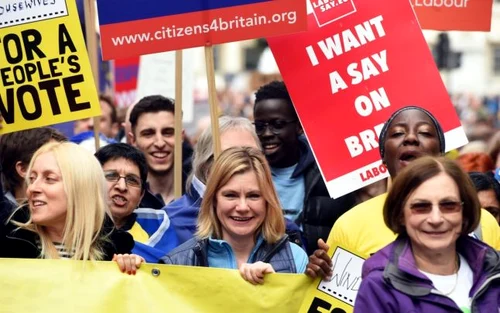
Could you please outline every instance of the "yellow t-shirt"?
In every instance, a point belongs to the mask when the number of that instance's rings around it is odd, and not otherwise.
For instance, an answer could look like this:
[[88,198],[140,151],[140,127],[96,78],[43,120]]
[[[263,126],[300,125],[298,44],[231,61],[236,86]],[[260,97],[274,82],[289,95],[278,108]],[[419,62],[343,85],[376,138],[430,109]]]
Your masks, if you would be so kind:
[[[329,239],[350,251],[359,253],[362,256],[368,257],[396,239],[396,235],[386,226],[383,217],[383,208],[387,193],[385,193],[360,204],[343,214],[335,223],[329,235]],[[500,250],[500,228],[494,217],[487,210],[482,209],[480,222],[483,241],[497,250]]]

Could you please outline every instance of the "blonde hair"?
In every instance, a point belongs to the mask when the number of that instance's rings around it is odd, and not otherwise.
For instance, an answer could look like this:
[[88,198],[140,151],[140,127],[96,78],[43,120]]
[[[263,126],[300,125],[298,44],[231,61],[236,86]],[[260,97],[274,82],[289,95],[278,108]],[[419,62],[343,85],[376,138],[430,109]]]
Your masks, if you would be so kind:
[[196,236],[201,239],[207,238],[222,239],[222,233],[221,224],[217,217],[216,210],[217,205],[216,200],[217,193],[234,175],[252,172],[256,175],[261,194],[266,203],[266,216],[263,223],[256,234],[260,232],[267,243],[274,243],[283,237],[285,230],[285,225],[283,213],[272,180],[271,172],[268,164],[262,152],[254,148],[246,147],[232,147],[222,152],[220,156],[216,161],[208,179],[203,199],[198,217],[198,222]]
[[[107,239],[100,236],[105,217],[109,210],[106,199],[107,195],[104,174],[98,160],[89,152],[76,144],[69,142],[51,142],[44,145],[36,151],[29,165],[26,177],[26,184],[30,185],[29,179],[34,163],[38,156],[47,153],[52,153],[59,167],[67,200],[67,208],[66,219],[62,236],[62,243],[67,251],[74,252],[72,259],[79,260],[102,260],[104,256],[102,249],[103,242]],[[12,221],[15,225],[34,232],[39,235],[42,247],[41,256],[47,259],[58,259],[59,255],[54,244],[50,239],[45,228],[32,222],[31,215],[26,224]]]

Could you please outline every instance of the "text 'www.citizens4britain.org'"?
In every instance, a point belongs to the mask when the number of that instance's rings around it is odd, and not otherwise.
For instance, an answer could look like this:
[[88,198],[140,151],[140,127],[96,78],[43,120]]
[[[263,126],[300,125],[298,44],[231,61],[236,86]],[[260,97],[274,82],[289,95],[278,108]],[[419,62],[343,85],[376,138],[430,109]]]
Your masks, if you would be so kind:
[[112,42],[114,46],[119,46],[144,42],[157,41],[202,34],[206,34],[210,32],[221,32],[231,30],[254,27],[262,25],[282,23],[292,24],[296,24],[296,11],[289,12],[277,13],[270,16],[260,15],[254,14],[250,17],[236,16],[232,19],[215,18],[211,22],[203,24],[182,27],[173,25],[169,26],[165,26],[158,30],[153,32],[130,34],[112,38]]

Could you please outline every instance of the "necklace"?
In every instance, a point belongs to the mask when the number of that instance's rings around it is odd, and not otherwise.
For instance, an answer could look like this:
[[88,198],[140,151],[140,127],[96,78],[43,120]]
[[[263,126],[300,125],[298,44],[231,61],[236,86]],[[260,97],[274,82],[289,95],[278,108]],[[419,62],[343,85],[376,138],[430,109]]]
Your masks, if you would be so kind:
[[446,292],[440,291],[444,294],[442,295],[448,296],[454,292],[457,286],[458,282],[458,273],[460,266],[460,258],[458,254],[456,256],[456,264],[455,277],[455,281],[453,286],[451,290],[445,293]]

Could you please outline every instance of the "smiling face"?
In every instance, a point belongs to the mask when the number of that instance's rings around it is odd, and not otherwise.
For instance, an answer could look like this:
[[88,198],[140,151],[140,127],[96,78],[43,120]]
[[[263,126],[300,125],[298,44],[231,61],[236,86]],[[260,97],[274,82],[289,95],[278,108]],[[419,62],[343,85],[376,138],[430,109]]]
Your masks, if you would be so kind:
[[110,209],[116,225],[121,228],[127,217],[129,217],[138,206],[144,193],[141,189],[141,185],[137,186],[134,184],[126,183],[126,178],[121,177],[128,177],[129,181],[134,181],[141,182],[139,169],[137,165],[126,159],[120,158],[118,159],[110,160],[103,165],[102,167],[107,178],[110,173],[121,175],[117,182],[107,179],[108,194],[110,201]]
[[154,175],[163,175],[169,172],[172,168],[174,157],[175,135],[174,137],[175,128],[175,124],[174,116],[171,112],[165,111],[150,113],[144,113],[138,118],[135,130],[132,135],[132,144],[144,153],[150,173]]
[[47,152],[40,155],[35,159],[31,170],[28,174],[29,182],[26,193],[31,213],[33,223],[41,226],[50,227],[60,230],[64,229],[67,211],[67,199],[62,176],[60,169],[53,153]]
[[261,226],[266,216],[266,202],[262,196],[256,175],[253,171],[233,175],[227,184],[220,188],[216,195],[216,215],[221,225],[222,233],[222,239],[231,244],[237,242],[254,242],[256,233]]
[[389,171],[391,177],[395,177],[400,170],[405,167],[408,163],[421,156],[426,155],[438,156],[440,153],[440,145],[437,131],[432,121],[429,116],[420,110],[411,109],[402,112],[392,121],[388,128],[386,137],[385,146],[384,161]]
[[462,231],[463,212],[459,190],[457,185],[453,179],[447,174],[442,172],[424,182],[410,194],[404,206],[402,222],[412,243],[412,249],[415,254],[443,253],[455,250],[455,244]]
[[[260,101],[255,104],[254,114],[255,124],[264,123],[269,123],[262,132],[256,125],[256,131],[262,146],[263,151],[269,163],[273,167],[281,168],[291,166],[297,163],[299,158],[299,141],[298,137],[302,134],[302,130],[292,105],[281,99],[269,99]],[[280,127],[274,127],[274,131],[271,130],[269,124]]]

